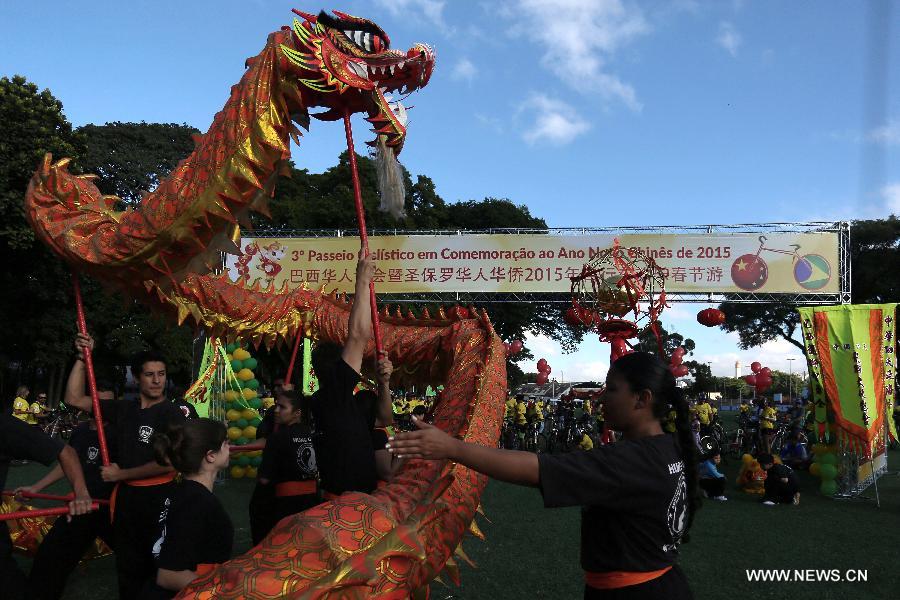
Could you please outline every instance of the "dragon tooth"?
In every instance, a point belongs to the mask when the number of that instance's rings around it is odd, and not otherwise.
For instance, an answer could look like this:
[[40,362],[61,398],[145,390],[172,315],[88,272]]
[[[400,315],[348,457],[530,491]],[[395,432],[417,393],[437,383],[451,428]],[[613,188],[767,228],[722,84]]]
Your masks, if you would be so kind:
[[364,49],[368,52],[372,51],[371,37],[371,33],[365,32],[363,35],[363,45]]
[[390,75],[393,76],[395,67],[393,66],[388,66],[387,69]]
[[356,44],[361,47],[363,42],[362,43],[363,32],[357,30],[353,32],[353,39]]

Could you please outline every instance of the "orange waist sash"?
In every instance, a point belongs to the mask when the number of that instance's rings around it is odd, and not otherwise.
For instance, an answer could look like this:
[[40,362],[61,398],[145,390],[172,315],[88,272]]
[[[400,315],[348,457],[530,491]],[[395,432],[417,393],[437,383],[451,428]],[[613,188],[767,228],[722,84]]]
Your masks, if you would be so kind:
[[275,489],[275,497],[281,497],[297,496],[304,495],[315,494],[317,490],[317,485],[315,480],[309,480],[305,481],[289,481],[276,484]]
[[114,522],[115,509],[118,491],[121,484],[123,484],[134,487],[148,487],[165,484],[174,480],[177,474],[174,470],[160,475],[142,479],[128,480],[118,482],[114,488],[110,497],[110,522]]
[[585,582],[589,587],[597,589],[616,589],[639,584],[658,578],[670,570],[673,566],[669,566],[659,570],[647,572],[631,572],[623,571],[601,572],[585,572]]

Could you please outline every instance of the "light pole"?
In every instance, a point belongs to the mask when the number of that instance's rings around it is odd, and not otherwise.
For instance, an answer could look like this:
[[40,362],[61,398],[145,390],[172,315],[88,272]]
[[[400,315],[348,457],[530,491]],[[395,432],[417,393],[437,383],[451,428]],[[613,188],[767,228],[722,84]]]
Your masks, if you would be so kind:
[[790,357],[786,359],[789,363],[789,396],[791,400],[792,404],[794,400],[792,392],[792,363],[797,359]]

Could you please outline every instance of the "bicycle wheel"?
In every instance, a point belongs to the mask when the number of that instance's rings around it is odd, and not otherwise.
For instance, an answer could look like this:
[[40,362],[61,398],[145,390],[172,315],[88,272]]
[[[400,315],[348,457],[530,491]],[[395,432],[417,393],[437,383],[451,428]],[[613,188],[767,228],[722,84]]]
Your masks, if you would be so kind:
[[543,434],[537,434],[536,439],[536,447],[535,449],[538,454],[547,452],[549,447],[549,442],[547,437]]

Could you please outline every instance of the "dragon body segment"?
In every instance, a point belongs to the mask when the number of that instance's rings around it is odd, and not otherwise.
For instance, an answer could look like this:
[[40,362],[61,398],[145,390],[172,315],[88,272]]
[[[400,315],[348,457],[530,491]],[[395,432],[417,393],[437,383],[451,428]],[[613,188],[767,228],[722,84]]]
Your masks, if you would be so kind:
[[[328,121],[362,110],[377,133],[373,144],[399,154],[405,138],[405,109],[390,93],[413,91],[427,84],[434,65],[434,52],[421,43],[404,53],[390,49],[390,38],[373,22],[334,11],[334,15],[296,13],[304,19],[271,34],[260,55],[247,60],[247,70],[191,154],[133,210],[117,211],[117,198],[101,194],[89,176],[69,173],[66,159],[56,162],[48,155],[34,174],[26,195],[25,212],[37,235],[67,262],[183,321],[189,317],[213,334],[271,345],[302,333],[341,344],[346,339],[349,303],[322,290],[276,288],[232,282],[224,275],[208,275],[222,249],[231,246],[250,210],[266,213],[266,201],[300,131],[294,125],[308,126],[311,108],[325,108],[316,117]],[[466,531],[481,535],[473,520],[486,479],[455,463],[413,460],[389,483],[382,483],[372,495],[350,493],[282,521],[259,546],[199,577],[178,596],[184,598],[402,598],[420,589],[444,570],[458,581],[454,552],[466,559],[459,544]],[[383,315],[383,345],[396,366],[395,383],[444,383],[444,392],[434,411],[434,424],[468,441],[495,446],[500,431],[506,391],[505,351],[484,312],[471,319],[448,318],[442,311],[437,316]],[[366,355],[375,358],[372,343]]]

